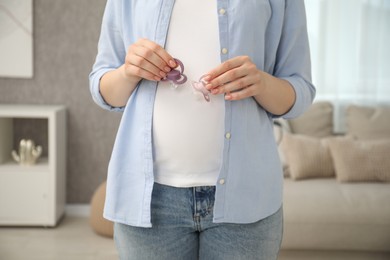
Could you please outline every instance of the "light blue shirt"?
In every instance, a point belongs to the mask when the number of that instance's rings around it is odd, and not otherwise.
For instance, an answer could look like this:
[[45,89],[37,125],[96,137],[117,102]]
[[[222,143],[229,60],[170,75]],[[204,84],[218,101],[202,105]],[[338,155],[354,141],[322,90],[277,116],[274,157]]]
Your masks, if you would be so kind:
[[[175,0],[108,0],[103,18],[101,33],[98,46],[98,54],[90,76],[90,88],[94,101],[103,108],[114,111],[124,111],[122,116],[108,169],[107,187],[104,217],[112,221],[143,227],[151,227],[150,205],[154,180],[153,167],[152,119],[157,82],[142,80],[132,94],[125,107],[118,108],[112,107],[105,102],[99,92],[99,79],[107,72],[115,69],[123,64],[128,46],[132,44],[140,38],[146,38],[164,46]],[[303,0],[218,0],[218,11],[219,33],[221,52],[220,56],[221,62],[240,55],[248,55],[259,69],[290,82],[296,93],[295,105],[282,117],[291,118],[299,116],[309,107],[315,97],[315,89],[311,82],[311,72],[305,13]],[[245,223],[255,222],[272,214],[280,208],[282,203],[283,174],[273,133],[273,115],[266,111],[251,97],[238,101],[225,101],[225,136],[221,171],[216,186],[214,213],[214,222]]]

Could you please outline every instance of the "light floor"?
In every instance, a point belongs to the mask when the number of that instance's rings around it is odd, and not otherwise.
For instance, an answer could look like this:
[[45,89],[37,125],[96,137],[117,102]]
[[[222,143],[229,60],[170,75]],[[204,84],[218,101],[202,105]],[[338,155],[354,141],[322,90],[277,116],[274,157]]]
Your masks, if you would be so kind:
[[93,232],[88,222],[88,218],[76,217],[65,217],[56,228],[32,227],[0,227],[0,260],[93,260],[117,260],[118,258],[113,239],[102,237]]
[[[84,217],[66,216],[56,228],[33,227],[0,227],[0,260],[117,260],[118,258],[113,239],[100,236],[93,232],[88,222],[88,218]],[[384,260],[390,259],[388,254],[381,254],[379,253],[375,255],[356,252],[355,253],[323,251],[314,251],[316,252],[304,251],[302,252],[286,251],[281,250],[278,260]]]

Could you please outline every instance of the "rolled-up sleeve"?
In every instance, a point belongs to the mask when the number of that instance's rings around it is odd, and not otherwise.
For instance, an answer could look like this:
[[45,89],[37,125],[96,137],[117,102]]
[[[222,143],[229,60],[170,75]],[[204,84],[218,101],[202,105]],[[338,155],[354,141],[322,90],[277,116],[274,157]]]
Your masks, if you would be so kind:
[[113,107],[106,103],[101,94],[99,86],[101,77],[106,73],[119,67],[124,63],[126,52],[122,35],[121,18],[122,13],[121,8],[121,1],[117,0],[108,0],[105,9],[103,17],[100,36],[98,44],[98,51],[95,62],[89,77],[89,85],[91,94],[94,101],[102,108],[113,111],[123,111],[124,107]]
[[296,96],[294,104],[290,110],[281,117],[287,119],[294,118],[302,114],[312,103],[314,99],[316,91],[311,79],[311,66],[309,45],[307,31],[306,17],[304,4],[303,0],[286,1],[285,13],[281,38],[277,53],[277,57],[275,67],[274,76],[288,81],[292,86],[295,92]]

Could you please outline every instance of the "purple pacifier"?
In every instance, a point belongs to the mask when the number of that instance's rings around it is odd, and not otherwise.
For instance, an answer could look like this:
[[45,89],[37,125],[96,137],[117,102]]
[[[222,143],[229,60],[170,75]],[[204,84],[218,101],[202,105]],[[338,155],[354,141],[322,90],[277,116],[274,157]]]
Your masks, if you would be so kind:
[[180,70],[176,69],[172,69],[171,71],[167,73],[167,76],[161,81],[171,81],[175,86],[180,85],[186,82],[187,80],[187,76],[183,74],[184,70],[184,66],[182,62],[180,60],[176,59],[174,59],[175,61],[179,66]]

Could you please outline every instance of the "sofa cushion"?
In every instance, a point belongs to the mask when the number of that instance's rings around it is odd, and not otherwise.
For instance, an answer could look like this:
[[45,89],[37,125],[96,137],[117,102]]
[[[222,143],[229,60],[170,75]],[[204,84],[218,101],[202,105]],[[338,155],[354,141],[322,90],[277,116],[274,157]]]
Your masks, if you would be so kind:
[[315,138],[302,135],[285,133],[283,137],[284,140],[281,146],[282,151],[288,166],[290,177],[296,180],[317,177],[330,177],[334,176],[334,172],[332,160],[330,152],[327,146],[326,140],[330,138]]
[[327,140],[331,153],[334,165],[337,180],[346,182],[349,181],[390,181],[390,139],[364,141],[354,140],[351,138],[341,137],[339,138],[333,138]]
[[352,105],[348,107],[346,112],[347,134],[353,136],[358,139],[377,139],[390,138],[390,107],[381,106],[375,107],[368,107]]
[[295,119],[288,120],[290,128],[292,133],[299,134],[316,137],[324,137],[333,135],[333,105],[329,102],[322,101],[313,103],[306,112],[299,117]]
[[289,169],[286,158],[283,151],[282,150],[283,142],[283,138],[285,134],[286,133],[290,133],[291,131],[288,121],[284,119],[280,118],[274,120],[274,127],[273,129],[274,131],[275,140],[278,146],[278,149],[279,157],[281,161],[283,169],[284,175],[286,177],[287,177],[291,174],[289,174]]
[[290,179],[284,179],[284,235],[282,249],[353,250],[370,251],[390,251],[390,183],[340,183],[331,177],[327,179],[316,179],[304,180],[297,182]]
[[[284,139],[283,134],[289,133],[300,134],[315,137],[322,137],[331,136],[333,133],[333,106],[330,102],[321,101],[312,104],[304,114],[299,117],[295,119],[285,120],[281,118],[276,119],[278,126],[276,126],[274,131],[276,140],[279,144],[279,154],[283,166],[284,174],[287,178],[290,174],[290,171],[288,163],[285,155],[282,148],[284,145]],[[281,141],[280,139],[281,135],[280,135],[282,129],[283,133]]]

